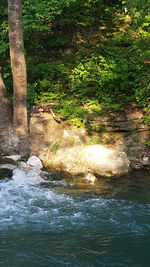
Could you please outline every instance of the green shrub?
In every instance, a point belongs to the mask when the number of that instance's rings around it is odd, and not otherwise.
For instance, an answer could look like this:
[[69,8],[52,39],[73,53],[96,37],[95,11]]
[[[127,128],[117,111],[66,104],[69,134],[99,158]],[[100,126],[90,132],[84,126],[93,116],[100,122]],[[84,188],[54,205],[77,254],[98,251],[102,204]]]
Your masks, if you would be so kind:
[[[127,53],[126,51],[121,51],[118,53],[116,49],[109,50],[107,49],[106,53],[100,50],[93,53],[88,58],[84,59],[80,59],[80,61],[77,65],[73,70],[70,76],[71,82],[71,92],[75,95],[79,97],[88,97],[86,98],[92,97],[98,99],[99,103],[104,103],[108,106],[115,103],[119,102],[118,103],[130,100],[133,94],[132,89],[133,89],[130,83],[130,78],[132,75],[131,66],[129,65]],[[130,97],[127,96],[130,91]]]

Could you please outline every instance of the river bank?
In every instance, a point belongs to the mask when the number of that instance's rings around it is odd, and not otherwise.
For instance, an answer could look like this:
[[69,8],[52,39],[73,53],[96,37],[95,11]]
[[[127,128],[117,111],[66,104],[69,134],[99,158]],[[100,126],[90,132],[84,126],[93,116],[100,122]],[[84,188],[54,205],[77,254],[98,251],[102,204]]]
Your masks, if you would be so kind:
[[[124,174],[131,170],[138,169],[149,169],[150,165],[150,149],[149,145],[150,129],[149,125],[144,122],[144,111],[135,108],[131,109],[124,109],[124,111],[106,113],[102,115],[96,115],[89,109],[87,118],[80,127],[75,126],[70,120],[64,120],[57,116],[55,114],[49,106],[45,104],[39,108],[37,107],[31,111],[30,110],[28,115],[29,125],[29,135],[30,155],[38,156],[41,159],[44,166],[54,171],[73,175],[90,174],[100,176],[119,176]],[[22,157],[23,150],[19,150],[18,143],[11,131],[8,131],[9,133],[2,136],[1,149],[1,155],[5,155],[18,154]]]
[[[72,148],[77,148],[88,145],[101,145],[108,149],[125,153],[130,163],[130,169],[149,169],[150,165],[150,154],[149,143],[150,129],[149,125],[144,122],[144,112],[136,109],[126,109],[121,112],[111,112],[102,116],[95,116],[90,109],[89,111],[89,115],[86,121],[84,121],[82,127],[78,128],[70,123],[70,121],[65,121],[60,118],[56,120],[54,116],[48,111],[46,106],[43,106],[43,108],[37,109],[32,114],[30,118],[30,131],[29,138],[31,149],[31,153],[38,156],[46,166],[52,166],[51,162],[60,157],[59,156],[64,150],[67,156],[67,152],[75,150]],[[54,165],[54,169],[57,170],[57,166]]]

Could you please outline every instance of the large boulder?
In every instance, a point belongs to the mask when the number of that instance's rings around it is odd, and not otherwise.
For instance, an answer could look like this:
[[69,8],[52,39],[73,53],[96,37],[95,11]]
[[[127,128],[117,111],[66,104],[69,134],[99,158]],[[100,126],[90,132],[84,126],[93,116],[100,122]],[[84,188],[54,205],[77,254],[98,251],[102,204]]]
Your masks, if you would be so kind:
[[71,148],[67,148],[62,150],[58,150],[56,154],[51,153],[47,155],[43,153],[40,156],[43,162],[46,166],[51,168],[56,171],[69,173],[70,174],[84,174],[91,173],[100,176],[104,176],[108,177],[113,176],[119,176],[127,173],[129,168],[129,161],[126,154],[124,152],[110,149],[100,145],[84,145],[82,146],[76,146]]

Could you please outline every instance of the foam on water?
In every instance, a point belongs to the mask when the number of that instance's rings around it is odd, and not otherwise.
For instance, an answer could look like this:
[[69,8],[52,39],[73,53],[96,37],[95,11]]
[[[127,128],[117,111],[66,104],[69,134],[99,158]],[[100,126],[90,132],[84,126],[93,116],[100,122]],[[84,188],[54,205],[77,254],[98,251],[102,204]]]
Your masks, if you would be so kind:
[[[149,261],[149,248],[148,243],[150,239],[150,204],[129,200],[105,198],[100,194],[72,194],[73,186],[68,186],[69,191],[67,193],[57,190],[57,186],[62,186],[67,189],[67,183],[59,181],[51,181],[52,187],[43,187],[36,172],[32,171],[24,171],[19,169],[15,169],[11,180],[3,180],[0,185],[0,266],[9,266],[13,267],[24,266],[49,266],[86,267],[113,266],[136,267],[145,266]],[[142,250],[143,261],[142,264],[140,254]]]
[[[145,225],[144,230],[143,229],[141,217],[145,212],[150,216],[150,210],[149,212],[150,205],[138,205],[135,203],[130,201],[96,198],[84,199],[67,195],[68,194],[58,193],[53,189],[40,187],[40,182],[34,170],[26,171],[18,169],[14,169],[12,179],[4,183],[0,183],[0,229],[10,226],[17,227],[18,225],[27,224],[45,225],[47,230],[57,231],[61,231],[65,229],[72,229],[75,225],[77,228],[84,227],[93,227],[93,221],[95,226],[104,224],[106,229],[109,229],[120,234],[126,232],[130,233],[137,232],[142,234],[149,227]],[[140,215],[138,215],[138,210],[140,210]],[[65,187],[67,185],[62,182]]]
[[58,208],[54,205],[58,206],[58,203],[62,202],[66,202],[70,201],[69,197],[64,196],[60,196],[55,193],[51,190],[44,189],[39,187],[40,183],[39,179],[35,171],[31,170],[32,171],[24,171],[16,168],[13,172],[12,180],[6,181],[0,183],[0,228],[8,225],[15,224],[13,225],[29,222],[36,222],[44,220],[51,214],[57,214]]

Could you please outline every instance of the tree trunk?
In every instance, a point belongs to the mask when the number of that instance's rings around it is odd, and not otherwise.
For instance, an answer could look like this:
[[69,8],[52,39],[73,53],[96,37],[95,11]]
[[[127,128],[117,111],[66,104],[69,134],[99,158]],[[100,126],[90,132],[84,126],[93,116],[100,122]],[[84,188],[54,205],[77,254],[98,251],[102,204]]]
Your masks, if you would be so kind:
[[6,133],[7,127],[6,125],[10,124],[11,118],[11,111],[10,102],[8,98],[7,97],[6,90],[3,80],[1,72],[1,66],[0,69],[0,134],[5,131]]
[[11,121],[12,119],[12,107],[11,107],[9,99],[7,97],[6,89],[4,84],[1,72],[1,66],[0,68],[0,153],[9,153],[10,145],[9,138],[12,127]]
[[13,121],[14,129],[17,135],[22,136],[27,136],[27,120],[26,97],[27,80],[26,69],[26,65],[24,53],[23,35],[22,28],[22,14],[21,9],[22,0],[8,0],[8,12],[9,34],[10,50],[11,66],[13,78],[14,101]]
[[8,0],[8,17],[9,33],[10,53],[11,65],[13,80],[13,90],[14,94],[13,99],[13,125],[15,134],[19,137],[20,141],[20,150],[24,149],[28,146],[27,137],[28,133],[27,118],[26,97],[27,89],[27,82],[26,65],[24,53],[23,33],[22,28],[22,0]]

